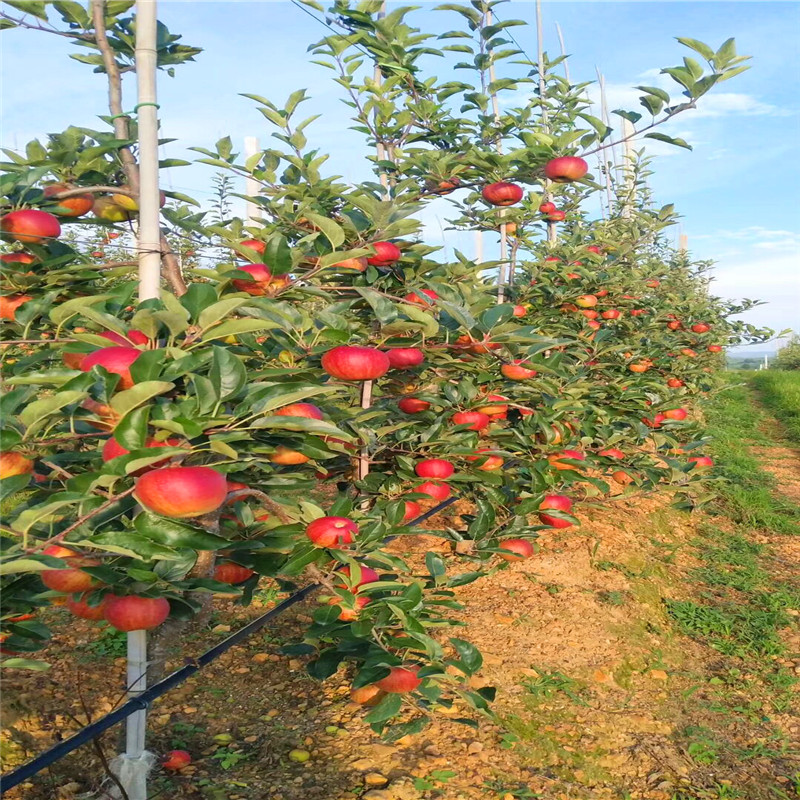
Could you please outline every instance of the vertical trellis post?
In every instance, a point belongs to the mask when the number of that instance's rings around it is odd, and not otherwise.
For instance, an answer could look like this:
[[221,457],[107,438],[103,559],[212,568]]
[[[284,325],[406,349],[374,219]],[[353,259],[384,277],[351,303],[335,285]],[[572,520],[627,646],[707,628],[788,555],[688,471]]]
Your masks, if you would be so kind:
[[635,133],[634,125],[627,119],[623,119],[623,124],[622,129],[623,133],[624,161],[623,169],[624,183],[624,200],[622,210],[622,217],[630,217],[633,208],[635,185],[634,180],[633,157],[633,149],[632,138]]
[[[544,53],[544,40],[542,18],[541,0],[536,0],[535,8],[536,12],[537,47],[537,62],[539,95],[541,106],[542,124],[545,133],[549,133],[549,123],[546,105],[546,87]],[[556,222],[547,221],[547,240],[552,246],[557,240]],[[551,182],[546,178],[544,184],[545,191],[544,196],[546,201],[552,201],[552,194],[550,190]]]
[[[615,165],[615,148],[610,148],[612,161],[607,160],[603,160],[602,150],[597,153],[599,167],[604,173],[607,204],[609,216],[613,213],[613,202],[612,183],[610,170],[613,162]],[[607,127],[610,122],[606,98],[605,85],[605,80],[603,75],[596,66],[600,96],[600,114],[601,120]]]
[[[246,222],[260,222],[262,218],[261,207],[249,200],[246,203]],[[244,139],[244,146],[246,159],[248,160],[259,152],[259,141],[257,137],[247,136]],[[245,178],[245,194],[249,197],[256,197],[260,192],[260,183],[249,176]]]

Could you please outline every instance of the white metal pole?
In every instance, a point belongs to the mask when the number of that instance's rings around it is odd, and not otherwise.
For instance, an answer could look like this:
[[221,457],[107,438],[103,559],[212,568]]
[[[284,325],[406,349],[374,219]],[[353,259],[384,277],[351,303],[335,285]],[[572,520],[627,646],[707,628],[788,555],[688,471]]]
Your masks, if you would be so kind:
[[622,217],[629,217],[632,211],[634,198],[634,189],[633,150],[632,137],[635,132],[633,124],[627,119],[623,118],[623,123],[622,127],[624,143],[624,175],[625,197],[622,212]]
[[[261,208],[256,204],[248,200],[246,203],[246,217],[247,221],[259,222],[262,218]],[[259,152],[260,146],[257,137],[248,136],[244,138],[245,154],[247,159]],[[245,194],[249,197],[254,197],[259,195],[260,191],[260,184],[250,176],[245,179]]]
[[[146,630],[135,630],[127,633],[127,677],[128,697],[133,698],[142,693],[147,687],[147,675]],[[146,710],[141,710],[134,713],[127,718],[126,743],[126,757],[133,759],[139,759],[145,750],[146,723]]]
[[161,267],[159,168],[158,139],[158,113],[156,84],[157,62],[157,0],[137,0],[135,59],[138,89],[138,105],[139,171],[140,177],[138,251],[139,273],[139,301],[160,297]]

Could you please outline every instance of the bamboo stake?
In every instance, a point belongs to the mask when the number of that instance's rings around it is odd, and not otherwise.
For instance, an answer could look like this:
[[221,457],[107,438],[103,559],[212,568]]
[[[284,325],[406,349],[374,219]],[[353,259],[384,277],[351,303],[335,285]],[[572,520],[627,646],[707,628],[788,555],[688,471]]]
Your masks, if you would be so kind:
[[[613,199],[609,160],[603,161],[602,151],[598,151],[597,156],[601,171],[604,173],[605,179],[606,197],[609,217],[613,212]],[[605,85],[605,78],[596,66],[600,94],[600,108],[601,120],[607,127],[610,122],[606,100]],[[612,158],[614,157],[614,148],[611,148]]]
[[[505,209],[500,209],[499,216],[501,221],[500,228],[500,264],[498,276],[498,287],[497,302],[501,305],[505,299],[505,287],[508,281],[510,271],[508,261],[508,243],[507,224],[503,219],[505,215]],[[492,90],[491,95],[492,105],[495,122],[499,128],[500,120],[499,101],[496,92]],[[491,52],[489,51],[490,60],[489,69],[489,75],[490,85],[496,81],[496,74]],[[491,9],[487,9],[484,16],[485,27],[491,25],[493,21],[493,15]],[[503,154],[502,138],[498,137],[496,147],[498,154]]]
[[631,137],[636,133],[632,123],[628,119],[623,119],[624,151],[624,184],[625,190],[624,201],[622,211],[622,216],[627,218],[631,216],[634,198],[634,175],[633,162],[634,158],[632,141]]
[[161,249],[159,175],[157,83],[157,60],[156,39],[157,33],[156,0],[137,0],[135,58],[138,92],[139,190],[139,208],[137,245],[139,269],[139,302],[157,298],[160,294]]
[[[549,133],[549,122],[546,104],[546,87],[544,53],[544,37],[543,32],[541,0],[536,0],[537,59],[538,79],[543,129],[545,133]],[[556,223],[548,221],[546,225],[547,229],[547,239],[549,244],[554,245],[557,239]],[[550,179],[545,179],[544,186],[544,197],[547,202],[551,202],[553,198]]]
[[[246,203],[246,221],[261,222],[262,218],[261,207],[249,200]],[[259,141],[257,137],[248,136],[244,138],[245,155],[248,160],[259,151]],[[245,179],[245,194],[249,197],[254,197],[259,195],[261,186],[259,182],[248,176]]]

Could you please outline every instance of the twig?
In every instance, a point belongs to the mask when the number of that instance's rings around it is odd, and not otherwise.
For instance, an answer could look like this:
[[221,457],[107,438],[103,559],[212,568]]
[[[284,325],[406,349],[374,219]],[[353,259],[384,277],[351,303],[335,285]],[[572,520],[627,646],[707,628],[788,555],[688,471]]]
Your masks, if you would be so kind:
[[268,510],[278,519],[285,524],[290,524],[291,520],[280,505],[270,498],[264,493],[258,490],[250,488],[246,488],[237,490],[228,494],[227,498],[228,502],[234,501],[244,497],[251,496],[261,501]]

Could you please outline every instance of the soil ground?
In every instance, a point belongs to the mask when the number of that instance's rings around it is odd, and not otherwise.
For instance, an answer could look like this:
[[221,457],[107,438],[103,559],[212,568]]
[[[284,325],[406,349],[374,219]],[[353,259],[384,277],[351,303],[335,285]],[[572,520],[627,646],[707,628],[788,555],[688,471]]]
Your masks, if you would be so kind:
[[[230,652],[155,704],[150,715],[152,751],[188,748],[196,761],[176,777],[154,772],[151,797],[202,800],[379,800],[523,798],[586,800],[775,800],[800,796],[800,632],[800,510],[800,454],[783,440],[778,424],[741,388],[718,406],[712,423],[740,449],[721,438],[714,457],[744,471],[707,510],[690,514],[671,509],[668,495],[620,498],[589,508],[578,530],[542,535],[537,555],[457,591],[470,613],[452,634],[472,641],[484,654],[484,666],[474,684],[497,686],[496,717],[471,728],[440,715],[420,734],[385,743],[363,723],[364,709],[349,702],[348,676],[342,672],[320,685],[305,676],[302,660],[280,655],[280,647],[291,640],[296,620],[314,609],[313,598]],[[48,673],[17,673],[4,679],[6,769],[45,749],[118,703],[124,678],[123,639],[53,608],[58,635],[43,657],[54,664]],[[7,796],[11,800],[62,800],[92,795],[102,773],[96,752],[86,746]],[[268,591],[257,606],[244,609],[221,600],[211,626],[189,642],[197,654],[263,611],[275,598]],[[396,547],[423,553],[440,541],[423,536],[398,540]],[[750,440],[727,424],[750,413]],[[297,748],[311,754],[305,764],[292,761],[288,754]],[[116,732],[102,738],[103,750],[114,753]]]

